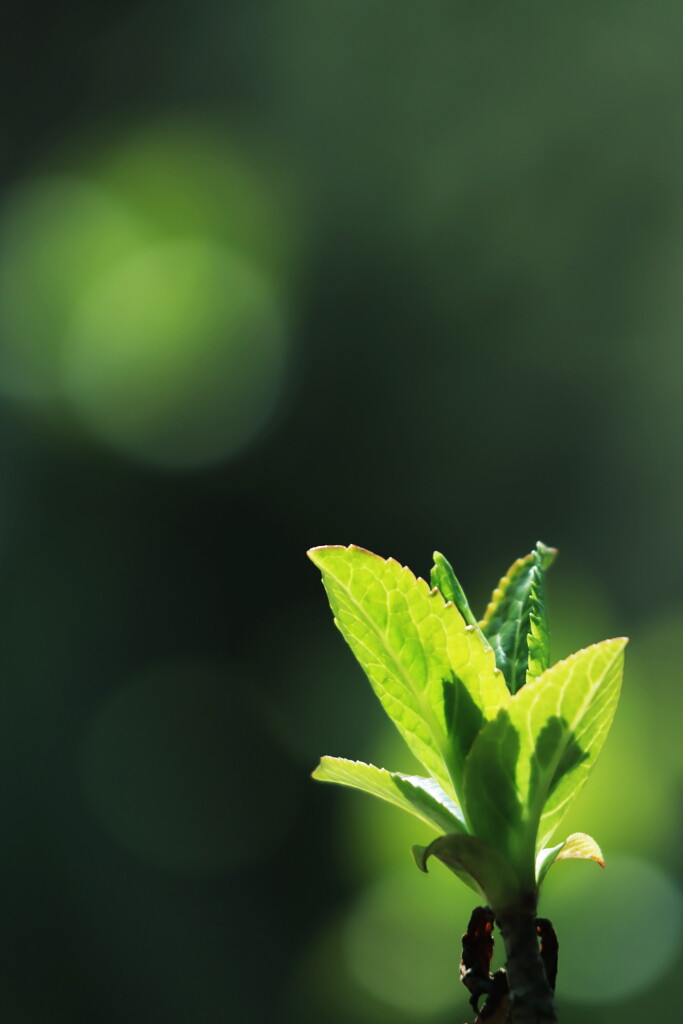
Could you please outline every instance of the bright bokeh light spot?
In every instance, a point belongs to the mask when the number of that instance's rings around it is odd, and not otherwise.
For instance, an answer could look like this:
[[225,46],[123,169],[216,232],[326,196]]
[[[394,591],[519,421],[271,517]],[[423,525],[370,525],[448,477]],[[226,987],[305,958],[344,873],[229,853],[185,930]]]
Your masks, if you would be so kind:
[[76,418],[93,438],[133,458],[171,468],[202,466],[233,457],[262,432],[283,397],[288,350],[283,311],[297,258],[298,234],[274,163],[241,150],[220,126],[170,120],[119,136],[106,133],[53,158],[53,164],[78,168],[75,174],[35,178],[7,194],[0,210],[0,393],[40,406],[48,421]]
[[356,984],[380,1001],[415,1018],[423,1019],[447,1011],[452,1011],[463,1002],[458,974],[460,940],[476,900],[470,891],[439,865],[426,878],[413,866],[370,885],[350,914],[343,938],[344,951],[348,970]]
[[0,390],[15,397],[53,399],[60,383],[62,341],[75,305],[81,297],[102,275],[138,249],[145,237],[141,225],[115,197],[93,184],[70,178],[53,177],[30,181],[7,196],[0,220]]
[[561,863],[550,870],[541,910],[551,918],[560,941],[560,969],[558,975],[558,998],[580,1002],[604,1003],[627,999],[654,985],[672,967],[681,951],[683,916],[683,900],[679,889],[672,879],[653,863],[633,858],[608,856],[606,869],[602,872],[593,865],[576,862]]
[[178,467],[207,464],[230,456],[244,447],[267,422],[277,403],[284,381],[286,345],[282,313],[267,279],[234,253],[208,240],[166,243],[142,250],[101,278],[79,305],[64,343],[64,391],[73,410],[92,433],[115,448],[149,462]]
[[170,119],[146,124],[143,129],[101,141],[95,148],[94,156],[86,151],[82,158],[95,179],[123,201],[135,216],[143,220],[158,241],[191,237],[211,237],[244,255],[252,262],[278,275],[278,280],[289,273],[299,245],[286,191],[281,180],[282,161],[249,158],[218,124],[190,122],[182,119]]
[[270,854],[280,841],[294,807],[293,794],[286,778],[278,775],[276,796],[265,811],[263,802],[254,800],[254,792],[266,792],[273,786],[268,763],[257,748],[258,728],[250,728],[251,716],[239,697],[240,681],[200,665],[170,665],[154,668],[115,691],[94,716],[86,737],[83,760],[83,781],[88,802],[105,831],[135,857],[154,866],[192,874],[217,873]]

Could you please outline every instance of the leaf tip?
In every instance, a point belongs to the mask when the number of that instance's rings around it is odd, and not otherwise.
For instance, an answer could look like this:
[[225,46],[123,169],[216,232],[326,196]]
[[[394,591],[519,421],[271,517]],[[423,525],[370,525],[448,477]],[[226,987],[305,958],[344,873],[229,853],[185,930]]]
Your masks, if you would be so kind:
[[320,545],[311,547],[306,553],[308,558],[324,573],[329,556],[342,555],[350,556],[359,555],[382,562],[386,561],[370,550],[354,544],[345,545],[338,544]]
[[325,553],[336,549],[338,550],[344,547],[340,545],[316,545],[307,550],[306,555],[316,566],[320,568],[324,559]]
[[427,848],[419,845],[414,845],[412,848],[412,853],[418,868],[424,873],[428,873],[427,862]]
[[605,860],[599,845],[591,836],[584,833],[573,833],[566,840],[557,856],[556,860],[571,859],[580,859],[591,860],[604,869],[605,867]]
[[553,547],[547,546],[541,540],[537,541],[535,549],[541,561],[543,568],[545,569],[549,568],[556,558],[558,554],[558,549]]
[[[620,636],[603,641],[603,644],[607,646],[614,651],[615,658],[618,658],[624,651],[629,641],[628,637]],[[600,646],[600,645],[596,643],[595,647]]]

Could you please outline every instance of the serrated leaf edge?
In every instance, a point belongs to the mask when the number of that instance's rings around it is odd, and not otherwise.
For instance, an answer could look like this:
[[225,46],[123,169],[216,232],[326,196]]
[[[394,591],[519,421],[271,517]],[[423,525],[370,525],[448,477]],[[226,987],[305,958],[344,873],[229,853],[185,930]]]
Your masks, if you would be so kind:
[[[311,774],[313,779],[359,791],[388,803],[417,818],[438,832],[452,831],[459,834],[467,831],[461,808],[442,788],[434,778],[395,772],[363,761],[325,755]],[[439,808],[439,817],[443,816],[443,820],[437,823],[436,816],[429,813],[428,809],[421,807],[418,799],[413,803],[398,785],[395,799],[389,793],[376,792],[370,785],[365,787],[360,780],[348,780],[326,777],[326,771],[333,772],[335,766],[343,769],[345,765],[352,773],[354,768],[367,769],[381,777],[383,781],[395,782],[397,778],[412,787],[427,803],[431,802]]]

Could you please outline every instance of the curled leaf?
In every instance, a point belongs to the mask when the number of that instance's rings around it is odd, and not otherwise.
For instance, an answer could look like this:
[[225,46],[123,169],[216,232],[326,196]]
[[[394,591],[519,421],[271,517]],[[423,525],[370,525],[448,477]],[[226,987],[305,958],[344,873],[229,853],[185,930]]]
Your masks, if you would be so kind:
[[427,873],[427,862],[430,856],[434,856],[460,878],[474,880],[478,891],[483,894],[492,910],[497,914],[515,902],[520,897],[520,881],[509,860],[490,844],[474,835],[449,834],[437,838],[427,848],[413,846],[413,852],[417,865],[423,872]]
[[540,851],[536,860],[536,871],[537,883],[540,885],[551,866],[558,860],[567,859],[586,859],[595,861],[600,867],[605,868],[605,863],[601,849],[597,842],[590,835],[583,833],[573,833],[562,843],[550,848],[546,848]]
[[540,886],[550,868],[555,861],[565,842],[563,842],[551,847],[544,848],[538,852],[536,859],[536,876],[537,886]]
[[555,859],[557,860],[578,858],[576,859],[587,859],[595,861],[600,867],[605,868],[605,863],[601,849],[597,843],[590,835],[583,833],[574,833],[568,837]]

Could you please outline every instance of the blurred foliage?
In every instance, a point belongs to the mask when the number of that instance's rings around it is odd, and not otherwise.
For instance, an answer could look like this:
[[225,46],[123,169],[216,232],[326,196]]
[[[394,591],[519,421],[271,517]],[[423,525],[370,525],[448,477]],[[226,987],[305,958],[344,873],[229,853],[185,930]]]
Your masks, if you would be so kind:
[[[455,880],[420,876],[410,863],[410,844],[425,841],[395,814],[316,790],[307,777],[321,752],[378,758],[395,770],[412,768],[390,750],[368,687],[327,620],[322,593],[303,552],[312,544],[357,541],[427,573],[433,547],[447,551],[478,611],[501,565],[543,535],[561,549],[548,593],[555,657],[616,632],[632,636],[622,707],[575,821],[599,837],[608,865],[560,864],[543,911],[563,924],[559,1003],[565,1024],[672,1018],[680,963],[681,748],[682,380],[683,154],[679,124],[681,6],[670,0],[584,0],[568,5],[391,0],[132,0],[51,4],[28,1],[7,6],[0,41],[3,144],[0,150],[0,533],[3,678],[0,699],[4,883],[1,1011],[16,1024],[220,1021],[339,1024],[457,1019],[467,1006],[457,981],[458,943],[469,913]],[[433,999],[400,968],[404,953],[427,965]],[[415,918],[424,937],[421,953],[401,943]],[[597,953],[590,965],[580,958],[584,931]],[[586,900],[604,916],[585,921]]]

